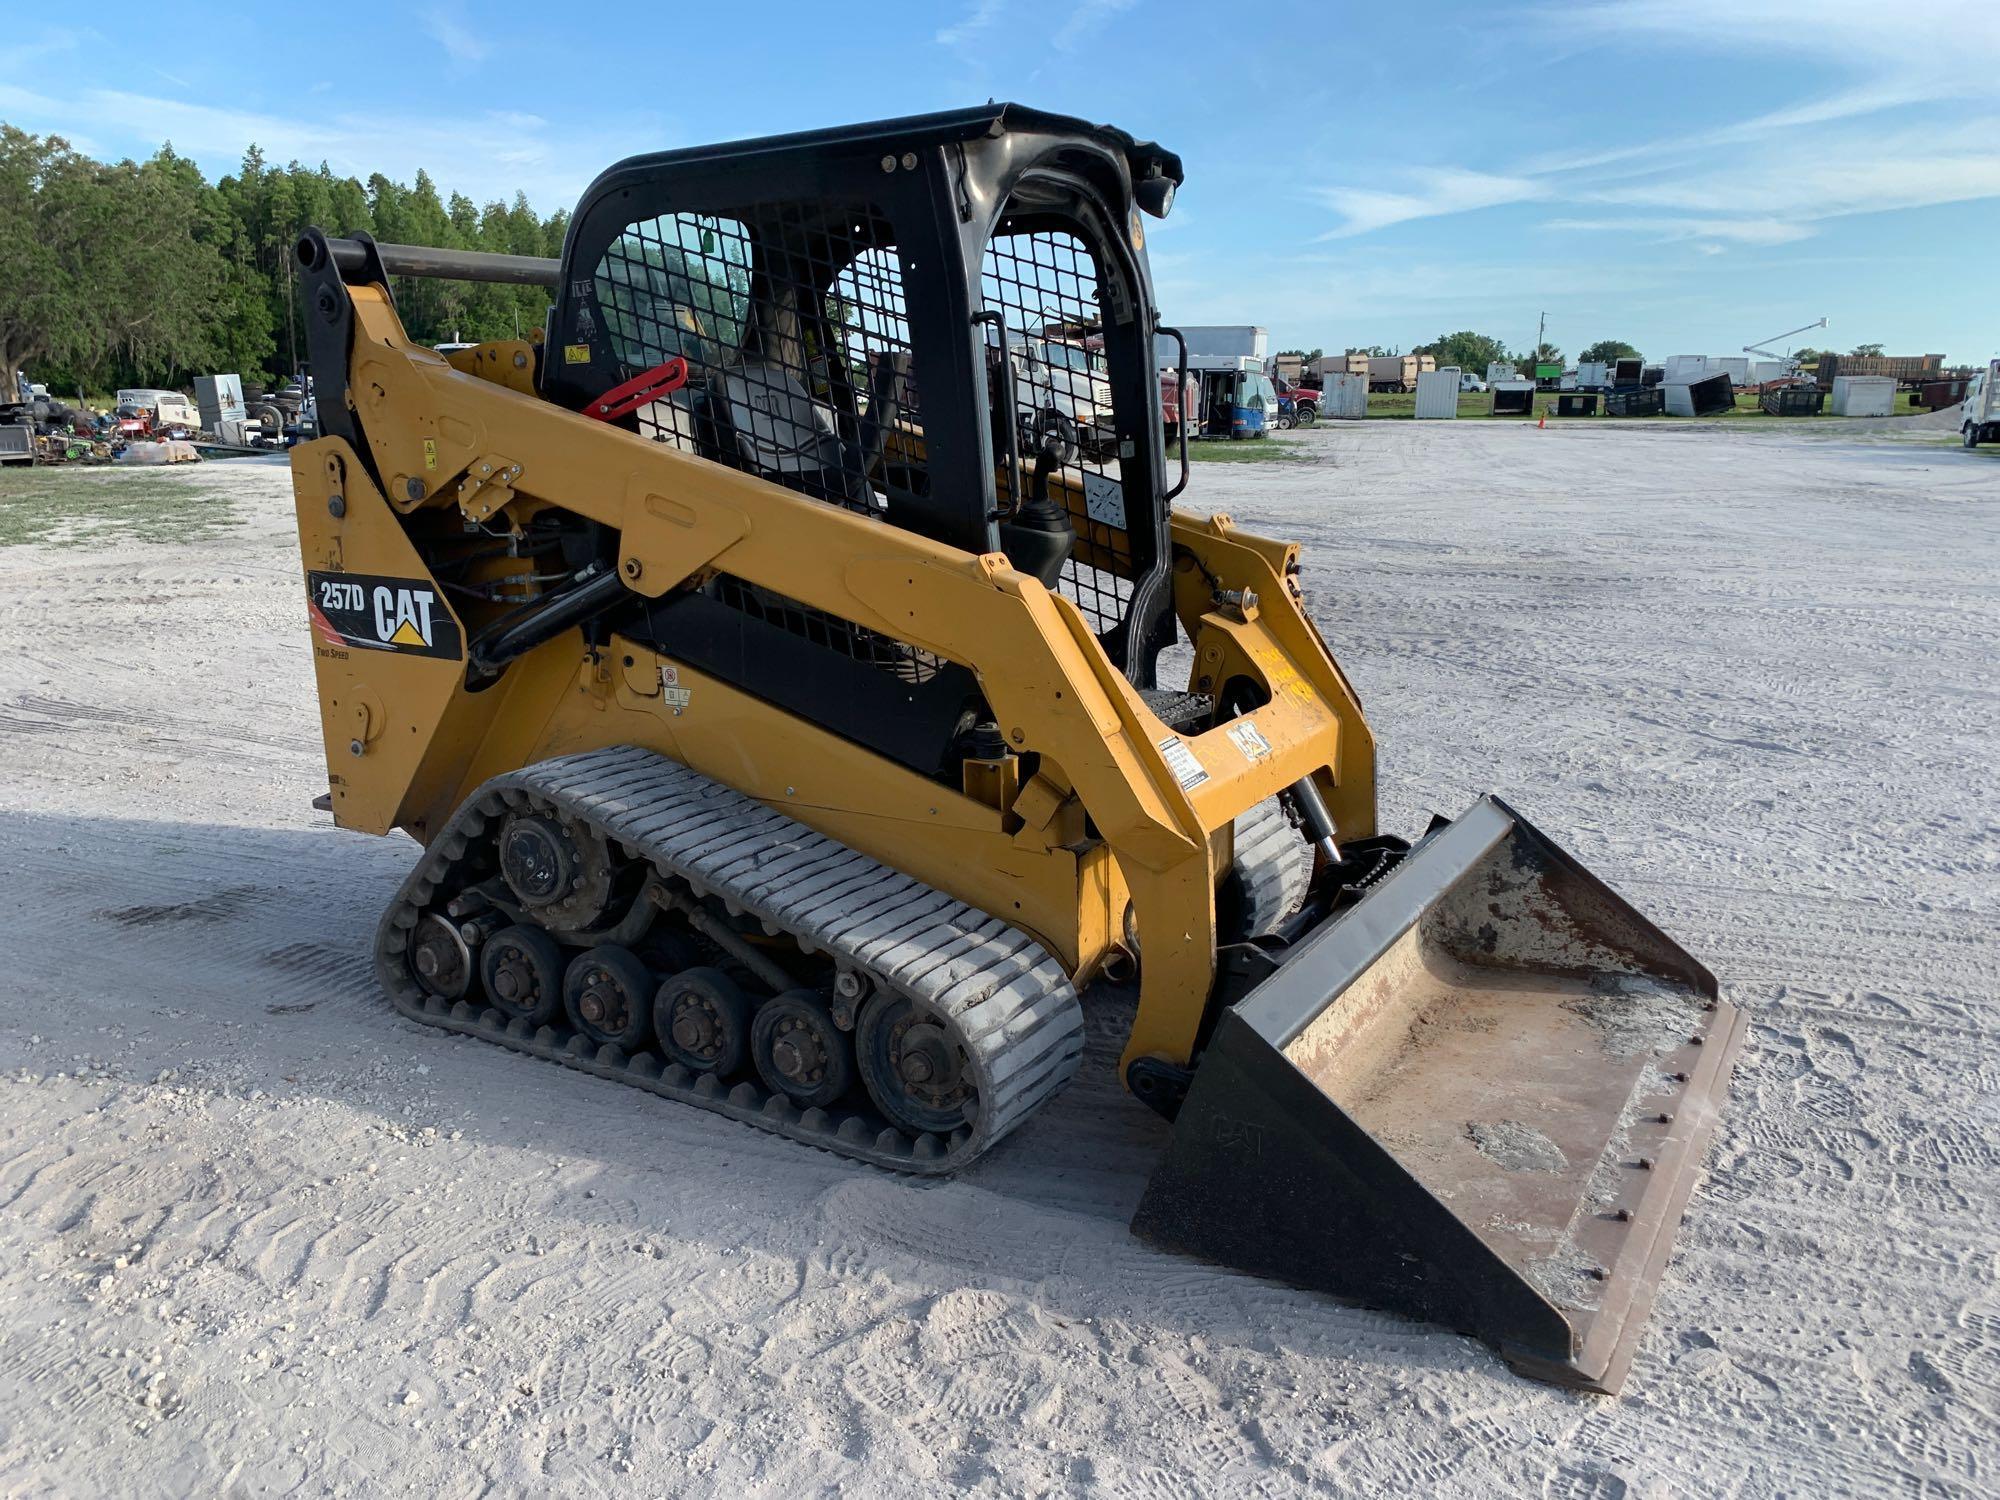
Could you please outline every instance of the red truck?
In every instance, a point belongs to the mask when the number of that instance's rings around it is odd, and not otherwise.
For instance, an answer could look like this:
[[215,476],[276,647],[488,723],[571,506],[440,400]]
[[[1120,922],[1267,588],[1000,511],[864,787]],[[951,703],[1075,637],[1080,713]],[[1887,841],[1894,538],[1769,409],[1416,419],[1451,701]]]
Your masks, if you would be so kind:
[[1296,427],[1311,427],[1319,416],[1322,397],[1320,389],[1295,384],[1281,377],[1274,381],[1278,398],[1281,426]]

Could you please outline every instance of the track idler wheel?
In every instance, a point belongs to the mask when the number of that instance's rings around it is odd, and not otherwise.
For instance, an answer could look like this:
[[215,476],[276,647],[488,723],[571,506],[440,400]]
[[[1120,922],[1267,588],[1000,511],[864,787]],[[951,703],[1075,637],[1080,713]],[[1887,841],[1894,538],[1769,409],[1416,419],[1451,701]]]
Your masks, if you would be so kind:
[[553,1021],[562,1010],[565,960],[561,946],[548,934],[532,926],[518,924],[504,928],[486,940],[479,953],[479,969],[488,1001],[511,1019],[519,1019],[537,1027]]
[[653,1021],[663,1051],[674,1060],[695,1071],[726,1075],[739,1070],[746,1058],[751,1027],[750,1004],[736,983],[724,972],[707,966],[680,972],[660,985],[653,999]]
[[582,952],[570,962],[563,979],[563,1002],[573,1027],[596,1043],[616,1045],[629,1053],[642,1050],[651,1032],[651,1010],[649,999],[655,983],[645,963],[629,950],[614,944],[603,944]]
[[433,913],[419,922],[413,935],[409,961],[412,973],[424,990],[443,999],[455,1000],[463,996],[470,986],[473,969],[471,953],[456,924],[443,916]]
[[946,1136],[977,1116],[977,1092],[964,1048],[950,1026],[902,996],[879,991],[863,1008],[854,1035],[859,1072],[871,1100],[892,1123],[913,1136],[934,1133]]
[[770,1089],[784,1094],[801,1108],[824,1107],[841,1098],[850,1088],[855,1073],[848,1037],[837,1028],[826,1005],[814,991],[800,989],[782,993],[758,1009],[751,1031],[751,1053],[759,1076]]
[[524,905],[534,909],[557,902],[570,893],[579,873],[579,857],[573,839],[554,819],[537,815],[518,815],[508,820],[498,840],[501,871],[511,889]]

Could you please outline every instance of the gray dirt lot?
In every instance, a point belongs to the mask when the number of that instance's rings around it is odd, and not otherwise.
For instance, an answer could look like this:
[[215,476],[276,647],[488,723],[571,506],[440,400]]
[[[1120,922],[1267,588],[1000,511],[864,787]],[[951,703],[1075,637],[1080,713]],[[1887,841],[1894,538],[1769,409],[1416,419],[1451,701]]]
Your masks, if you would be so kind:
[[2000,1491],[2000,797],[1992,774],[2000,744],[2000,452],[1966,453],[1925,432],[1401,423],[1305,432],[1309,461],[1202,467],[1186,503],[1305,541],[1312,610],[1378,728],[1385,824],[1406,831],[1497,789],[1703,958],[1753,1019],[1726,1120],[1624,1397],[1606,1402],[1524,1383],[1470,1340],[1150,1252],[1123,1228],[1164,1130],[1109,1082],[1119,1016],[1100,1016],[1085,1078],[961,1180],[912,1183],[398,1019],[377,996],[365,953],[414,846],[331,831],[307,804],[324,785],[285,469],[264,464],[148,477],[197,533],[39,527],[0,561],[0,1492],[11,1494],[929,1494],[1670,1496],[1975,1495]]

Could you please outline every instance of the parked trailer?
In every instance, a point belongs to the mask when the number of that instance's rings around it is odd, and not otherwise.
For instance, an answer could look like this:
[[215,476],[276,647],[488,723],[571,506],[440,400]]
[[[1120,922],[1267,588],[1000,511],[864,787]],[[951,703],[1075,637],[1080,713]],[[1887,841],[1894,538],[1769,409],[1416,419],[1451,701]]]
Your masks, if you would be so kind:
[[1435,356],[1415,354],[1399,356],[1369,356],[1367,373],[1371,391],[1405,393],[1415,390],[1422,375],[1436,372]]
[[1939,377],[1944,370],[1944,355],[1928,354],[1920,356],[1863,356],[1824,354],[1817,360],[1816,377],[1819,384],[1830,387],[1834,381],[1843,376],[1886,377],[1904,385],[1914,386]]
[[1502,383],[1516,381],[1519,377],[1519,371],[1514,363],[1506,361],[1494,361],[1487,366],[1485,377],[1488,387],[1497,387]]
[[1892,415],[1897,384],[1894,377],[1842,375],[1833,379],[1830,409],[1832,415],[1850,417],[1884,417]]
[[1457,366],[1423,371],[1417,375],[1415,383],[1416,394],[1415,417],[1419,419],[1455,419],[1457,415],[1461,373]]
[[[1268,334],[1265,328],[1251,325],[1192,325],[1179,330],[1186,341],[1191,368],[1198,360],[1227,358],[1252,360],[1261,371],[1267,361]],[[1178,352],[1171,339],[1161,338],[1156,341],[1160,347],[1159,358],[1162,363]]]

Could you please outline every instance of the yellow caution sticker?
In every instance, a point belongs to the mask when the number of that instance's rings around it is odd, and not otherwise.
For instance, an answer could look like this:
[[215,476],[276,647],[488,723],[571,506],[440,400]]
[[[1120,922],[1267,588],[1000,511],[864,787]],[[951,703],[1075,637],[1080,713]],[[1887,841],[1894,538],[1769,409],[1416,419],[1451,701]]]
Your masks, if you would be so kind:
[[438,468],[437,457],[437,445],[435,439],[425,438],[423,442],[425,468],[430,471],[434,471]]
[[589,344],[570,344],[565,346],[565,363],[570,364],[589,364],[591,356]]

